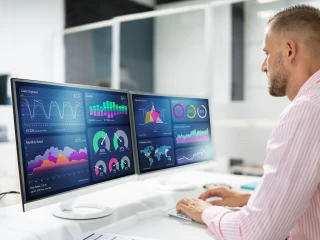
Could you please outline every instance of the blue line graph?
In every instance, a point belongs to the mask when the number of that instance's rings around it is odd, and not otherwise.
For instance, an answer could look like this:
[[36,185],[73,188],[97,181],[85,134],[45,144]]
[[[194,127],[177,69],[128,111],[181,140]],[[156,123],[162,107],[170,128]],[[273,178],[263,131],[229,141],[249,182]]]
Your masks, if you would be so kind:
[[24,87],[20,89],[20,106],[24,132],[29,134],[36,133],[44,133],[67,132],[83,131],[85,127],[85,121],[82,92],[74,91],[64,90],[61,86],[61,89],[46,87],[48,88],[34,88]]
[[199,146],[193,146],[181,148],[177,148],[176,150],[177,164],[180,165],[196,162],[207,160],[209,160],[213,158],[212,147],[209,145],[201,145]]
[[65,102],[63,102],[62,111],[63,112],[61,112],[59,104],[58,105],[57,101],[51,101],[50,105],[49,106],[48,115],[42,102],[42,100],[35,100],[34,98],[33,109],[32,111],[30,108],[30,107],[29,103],[27,99],[24,95],[21,95],[21,100],[23,105],[24,103],[27,107],[28,108],[31,119],[35,119],[36,115],[35,111],[38,106],[43,112],[43,113],[47,119],[50,119],[51,117],[52,110],[54,107],[57,108],[60,118],[63,119],[65,115],[65,109],[66,107],[70,108],[72,115],[73,119],[76,119],[77,115],[77,108],[82,107],[82,106],[78,100],[75,104],[75,109],[74,109],[69,101]]
[[204,157],[207,153],[205,150],[201,149],[201,150],[195,153],[191,156],[189,157],[183,156],[180,158],[178,158],[178,161],[186,160],[187,161],[191,161],[198,157],[200,157],[204,155]]

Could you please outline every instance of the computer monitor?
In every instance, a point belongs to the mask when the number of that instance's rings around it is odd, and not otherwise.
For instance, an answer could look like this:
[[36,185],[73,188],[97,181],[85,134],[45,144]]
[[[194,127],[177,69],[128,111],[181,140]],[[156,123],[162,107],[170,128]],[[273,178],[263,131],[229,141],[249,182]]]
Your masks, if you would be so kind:
[[[212,162],[213,164],[214,159],[210,120],[209,103],[208,98],[167,96],[130,92],[130,99],[132,103],[133,110],[134,140],[137,172],[141,179],[147,178],[149,173],[157,173],[156,175],[168,176],[165,170],[182,170],[182,167],[190,167],[194,168],[196,164]],[[178,183],[168,182],[165,177],[158,186],[163,189],[172,190],[187,190],[195,188],[192,184],[188,184],[183,180]]]
[[17,148],[22,202],[24,211],[62,201],[61,207],[54,211],[54,215],[65,218],[78,219],[96,218],[108,215],[112,212],[108,207],[92,205],[83,207],[94,207],[102,210],[91,214],[77,214],[76,208],[70,209],[68,200],[88,193],[131,180],[136,179],[133,157],[131,130],[129,117],[128,96],[127,91],[117,91],[99,87],[93,87],[69,84],[60,84],[18,79],[12,79],[12,90]]

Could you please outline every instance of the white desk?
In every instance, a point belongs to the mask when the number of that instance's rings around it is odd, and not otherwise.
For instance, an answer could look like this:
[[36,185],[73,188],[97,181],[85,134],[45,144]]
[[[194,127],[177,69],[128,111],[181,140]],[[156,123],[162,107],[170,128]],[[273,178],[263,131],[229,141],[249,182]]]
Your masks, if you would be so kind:
[[142,181],[128,183],[84,196],[79,199],[79,202],[92,202],[100,204],[104,204],[114,209],[114,213],[111,216],[99,219],[85,221],[81,220],[77,221],[60,219],[53,216],[51,212],[56,205],[46,207],[23,213],[20,205],[16,205],[8,207],[0,208],[0,233],[1,239],[26,240],[53,240],[62,239],[64,240],[73,239],[86,232],[96,230],[124,235],[131,235],[141,237],[146,237],[166,240],[171,239],[213,239],[206,230],[205,226],[200,224],[188,222],[170,217],[164,216],[159,210],[169,206],[174,206],[178,200],[184,197],[197,197],[203,190],[202,185],[211,182],[225,183],[233,186],[234,189],[239,190],[241,184],[259,180],[257,177],[252,177],[195,171],[189,172],[177,173],[174,177],[178,178],[182,177],[198,186],[196,190],[180,192],[171,192],[159,190],[154,187],[158,180],[158,178]]

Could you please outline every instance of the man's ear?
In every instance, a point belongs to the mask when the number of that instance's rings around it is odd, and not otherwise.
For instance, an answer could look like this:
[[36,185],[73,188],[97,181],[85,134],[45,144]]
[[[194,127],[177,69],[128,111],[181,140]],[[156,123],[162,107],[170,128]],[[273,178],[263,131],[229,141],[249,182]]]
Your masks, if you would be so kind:
[[286,42],[286,46],[285,50],[286,54],[285,55],[289,60],[290,64],[293,61],[297,54],[297,45],[295,41],[291,40],[287,40]]

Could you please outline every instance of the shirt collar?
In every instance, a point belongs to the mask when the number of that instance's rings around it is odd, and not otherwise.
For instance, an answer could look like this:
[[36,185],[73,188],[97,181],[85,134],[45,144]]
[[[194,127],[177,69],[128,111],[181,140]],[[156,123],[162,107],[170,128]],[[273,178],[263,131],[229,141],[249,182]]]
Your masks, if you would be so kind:
[[302,86],[299,90],[297,95],[296,96],[293,100],[293,101],[298,98],[302,95],[311,87],[315,84],[320,81],[320,70],[319,70],[313,74]]

